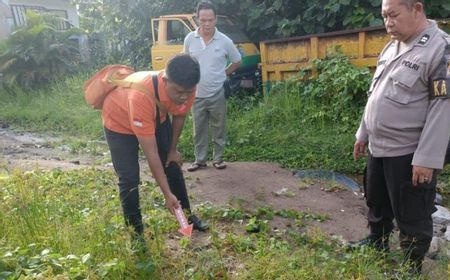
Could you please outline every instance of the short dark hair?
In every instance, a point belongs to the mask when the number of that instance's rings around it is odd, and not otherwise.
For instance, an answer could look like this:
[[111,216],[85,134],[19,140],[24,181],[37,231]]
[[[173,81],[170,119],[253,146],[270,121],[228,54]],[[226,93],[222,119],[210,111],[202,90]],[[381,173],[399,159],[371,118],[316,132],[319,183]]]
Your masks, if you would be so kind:
[[201,10],[212,10],[214,14],[215,17],[216,15],[216,8],[214,4],[212,2],[208,1],[200,1],[197,5],[196,11],[196,15],[199,16],[200,9]]
[[178,54],[171,58],[168,62],[165,69],[166,76],[177,85],[181,86],[186,89],[194,87],[198,83],[200,79],[200,66],[197,60],[188,54]]

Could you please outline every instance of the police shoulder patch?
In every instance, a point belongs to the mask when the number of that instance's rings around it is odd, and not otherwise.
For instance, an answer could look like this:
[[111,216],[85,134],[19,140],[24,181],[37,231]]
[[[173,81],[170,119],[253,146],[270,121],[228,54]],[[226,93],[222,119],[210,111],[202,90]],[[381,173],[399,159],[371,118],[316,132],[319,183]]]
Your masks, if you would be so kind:
[[433,80],[430,85],[430,98],[449,98],[450,96],[450,76],[448,76],[444,79]]
[[444,38],[447,43],[445,47],[443,56],[439,63],[435,74],[431,77],[429,86],[430,98],[450,98],[450,37],[444,36]]

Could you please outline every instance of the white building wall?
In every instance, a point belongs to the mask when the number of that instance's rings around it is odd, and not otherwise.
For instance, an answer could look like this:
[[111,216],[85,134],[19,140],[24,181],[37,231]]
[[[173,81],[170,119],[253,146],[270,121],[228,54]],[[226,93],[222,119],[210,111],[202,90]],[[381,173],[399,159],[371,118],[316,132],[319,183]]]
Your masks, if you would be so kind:
[[8,1],[6,0],[0,0],[0,40],[5,39],[10,35],[11,29],[13,25],[13,20],[11,11],[8,5]]
[[79,27],[79,19],[75,5],[71,5],[70,0],[40,0],[42,1],[36,0],[9,0],[9,4],[14,5],[40,6],[45,7],[43,8],[50,9],[63,10],[67,11],[68,19],[69,22],[76,27]]

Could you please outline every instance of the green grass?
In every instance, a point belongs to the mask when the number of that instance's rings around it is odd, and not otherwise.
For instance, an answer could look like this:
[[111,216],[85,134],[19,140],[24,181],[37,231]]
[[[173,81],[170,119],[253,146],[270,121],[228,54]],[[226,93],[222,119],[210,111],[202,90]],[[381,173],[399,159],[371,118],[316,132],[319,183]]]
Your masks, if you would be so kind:
[[[264,161],[277,162],[288,168],[320,168],[331,169],[347,173],[359,173],[362,169],[362,162],[354,163],[351,157],[353,141],[353,131],[344,131],[334,124],[321,121],[312,124],[302,120],[302,110],[305,106],[298,95],[292,94],[283,95],[279,94],[265,99],[251,95],[245,98],[234,98],[229,101],[228,128],[228,146],[225,152],[225,159],[231,161]],[[9,124],[13,129],[24,130],[46,133],[62,136],[74,152],[82,151],[94,141],[103,139],[100,112],[92,109],[85,103],[82,90],[82,85],[87,75],[71,77],[40,90],[29,92],[16,88],[12,92],[0,91],[0,122]],[[192,129],[192,119],[189,115],[181,138],[179,148],[186,160],[193,160]],[[95,146],[89,149],[96,150]]]
[[13,128],[18,129],[46,133],[50,133],[67,137],[90,139],[101,139],[102,135],[100,112],[89,108],[85,103],[82,91],[82,85],[89,75],[83,74],[78,76],[70,77],[44,88],[36,90],[24,90],[18,87],[7,90],[0,90],[0,122],[8,124]]
[[[124,228],[113,172],[88,169],[76,171],[20,172],[0,177],[0,279],[387,279],[407,279],[398,263],[400,257],[392,254],[385,260],[368,251],[349,253],[336,241],[327,238],[319,231],[303,227],[308,220],[320,221],[327,218],[319,213],[293,213],[289,208],[276,213],[269,209],[257,209],[254,214],[232,206],[220,209],[210,205],[199,205],[197,211],[209,220],[212,228],[208,236],[208,245],[198,248],[188,240],[175,235],[177,223],[163,207],[163,197],[153,184],[144,181],[141,200],[146,226],[147,245],[151,248],[151,258],[135,252],[130,243],[128,229]],[[351,101],[329,101],[318,89],[311,98],[304,93],[323,85],[288,83],[276,85],[270,96],[241,96],[228,101],[228,129],[229,141],[225,156],[228,161],[264,161],[277,162],[288,168],[323,168],[351,174],[361,173],[364,161],[354,162],[351,156],[355,130],[359,119],[361,106],[351,106]],[[72,152],[98,154],[106,147],[97,143],[103,136],[99,112],[91,109],[85,104],[81,86],[88,75],[80,75],[63,80],[44,89],[28,92],[18,89],[0,92],[0,123],[5,123],[15,130],[32,131],[60,136]],[[189,115],[179,148],[187,160],[193,160],[192,133],[192,121]],[[283,231],[272,231],[266,224],[275,215],[287,219],[292,219],[297,228]],[[444,202],[449,204],[450,170],[446,169],[440,177],[440,192],[447,195]],[[448,264],[447,259],[442,262],[442,268]],[[260,231],[254,235],[245,231]]]
[[[232,206],[219,208],[209,205],[199,205],[196,210],[210,221],[211,229],[204,238],[206,243],[202,246],[176,234],[177,222],[165,209],[162,195],[153,183],[145,182],[141,185],[141,205],[144,216],[146,243],[150,249],[150,256],[136,252],[131,244],[128,232],[123,223],[118,195],[115,189],[115,178],[112,172],[92,169],[70,171],[49,171],[17,172],[1,180],[0,193],[2,200],[0,210],[0,279],[385,279],[385,273],[393,275],[393,279],[405,279],[404,269],[397,264],[399,257],[393,254],[384,259],[369,250],[349,252],[336,241],[327,237],[316,228],[307,228],[303,226],[308,219],[323,220],[320,215],[299,213],[289,210],[274,213],[269,208],[257,209],[253,214]],[[263,225],[275,215],[292,220],[291,224],[300,226],[284,230],[273,231],[268,227],[262,227],[258,234],[245,233],[245,226],[259,220]]]
[[[308,83],[289,82],[275,85],[271,95],[264,97],[242,92],[235,98],[228,100],[228,141],[224,159],[231,161],[261,161],[276,162],[287,168],[296,169],[326,169],[349,174],[361,174],[365,161],[353,161],[352,154],[355,132],[361,115],[362,105],[355,106],[345,95],[338,95],[337,100],[333,101],[337,94],[323,84],[328,80],[332,81],[330,77],[326,76]],[[0,123],[7,123],[14,129],[54,134],[63,138],[61,145],[66,145],[74,153],[101,154],[105,149],[105,145],[101,145],[96,141],[103,140],[100,112],[90,108],[84,101],[82,86],[88,75],[82,74],[55,83],[44,89],[27,92],[18,88],[7,91],[0,89]],[[192,161],[194,157],[193,151],[192,120],[189,114],[181,137],[179,147],[186,161]],[[441,192],[450,194],[450,172],[446,171],[441,176]],[[352,80],[359,75],[352,73],[347,80]],[[341,77],[345,74],[331,72],[335,76]],[[342,78],[334,83],[343,84]],[[450,200],[445,198],[446,205],[450,205]],[[354,87],[362,87],[358,81]],[[342,90],[353,87],[347,85]],[[321,92],[329,92],[328,97]],[[349,96],[357,96],[352,92]]]

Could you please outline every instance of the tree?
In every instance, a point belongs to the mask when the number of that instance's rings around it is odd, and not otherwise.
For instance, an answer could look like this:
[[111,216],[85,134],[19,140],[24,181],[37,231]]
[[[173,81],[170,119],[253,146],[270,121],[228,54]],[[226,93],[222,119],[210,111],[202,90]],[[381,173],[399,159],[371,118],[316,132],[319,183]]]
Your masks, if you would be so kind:
[[[235,0],[211,0],[218,5],[218,12],[231,17],[238,23],[238,27],[246,32],[254,42],[282,37],[286,37],[379,25],[383,24],[380,11],[381,0]],[[151,34],[150,25],[150,18],[162,15],[193,12],[198,1],[186,0],[74,0],[79,4],[83,27],[87,32],[104,34],[109,44],[110,62],[122,62],[140,68],[148,68],[150,61]],[[450,17],[450,5],[447,0],[438,0],[426,3],[428,14],[430,18],[441,18]]]
[[192,12],[194,8],[196,1],[188,0],[158,0],[154,1],[140,0],[76,0],[75,3],[78,4],[81,17],[82,28],[89,34],[102,34],[99,36],[107,38],[106,42],[106,46],[109,56],[104,63],[122,63],[131,65],[137,68],[149,68],[150,62],[151,32],[151,18],[166,14],[183,13]]
[[57,18],[51,15],[39,15],[29,10],[26,15],[27,17],[27,23],[13,32],[9,38],[4,42],[0,49],[0,70],[3,74],[3,79],[6,86],[17,84],[27,88],[44,84],[62,75],[76,71],[80,58],[78,48],[69,38],[73,33],[73,30],[69,32],[61,32],[56,30]]

